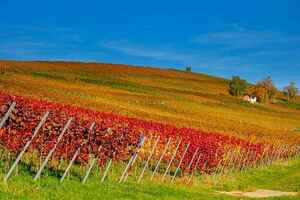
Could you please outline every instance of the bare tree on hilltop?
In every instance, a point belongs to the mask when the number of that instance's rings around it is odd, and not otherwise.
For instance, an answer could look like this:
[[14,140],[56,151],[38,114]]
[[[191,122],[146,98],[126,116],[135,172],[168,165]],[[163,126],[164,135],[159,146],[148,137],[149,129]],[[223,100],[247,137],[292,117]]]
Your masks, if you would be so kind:
[[258,99],[258,101],[264,103],[273,101],[278,91],[272,80],[272,79],[270,76],[260,81],[255,85],[253,89],[254,89],[254,94]]
[[293,82],[292,82],[287,86],[285,87],[283,91],[285,96],[287,97],[288,101],[292,101],[296,99],[297,94],[299,93],[299,89],[297,88],[295,83]]

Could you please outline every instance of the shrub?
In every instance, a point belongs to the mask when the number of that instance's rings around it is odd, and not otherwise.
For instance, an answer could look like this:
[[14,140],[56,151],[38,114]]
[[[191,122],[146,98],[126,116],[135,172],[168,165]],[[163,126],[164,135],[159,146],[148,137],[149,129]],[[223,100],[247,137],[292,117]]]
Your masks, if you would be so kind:
[[240,96],[244,94],[247,88],[247,81],[242,79],[238,76],[233,76],[232,79],[229,84],[229,93],[234,96]]

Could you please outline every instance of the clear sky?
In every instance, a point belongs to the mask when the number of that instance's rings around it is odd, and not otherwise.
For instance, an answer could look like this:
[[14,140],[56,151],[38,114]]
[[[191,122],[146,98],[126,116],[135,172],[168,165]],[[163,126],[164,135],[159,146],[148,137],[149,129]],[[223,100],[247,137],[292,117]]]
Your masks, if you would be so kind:
[[0,59],[35,60],[71,60],[119,63],[183,69],[186,65],[191,65],[194,71],[226,77],[234,75],[239,75],[253,82],[270,75],[278,86],[282,87],[292,81],[296,82],[300,88],[300,1],[280,0],[253,0],[249,1],[219,0],[200,1],[178,0],[128,0],[110,1],[92,0],[79,1],[73,0],[0,0]]

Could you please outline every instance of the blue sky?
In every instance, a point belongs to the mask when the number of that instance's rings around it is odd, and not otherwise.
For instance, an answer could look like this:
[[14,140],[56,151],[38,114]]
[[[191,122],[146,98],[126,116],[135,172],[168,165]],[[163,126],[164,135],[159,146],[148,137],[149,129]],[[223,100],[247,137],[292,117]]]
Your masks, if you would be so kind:
[[274,82],[281,88],[293,80],[300,88],[300,1],[279,0],[275,1],[260,0],[242,1],[223,1],[219,0],[201,1],[158,0],[146,1],[138,0],[118,1],[112,0],[108,1],[92,0],[81,1],[43,0],[26,0],[22,1],[12,0],[0,0],[0,59],[35,60],[71,60],[119,63],[182,69],[187,65],[191,65],[194,71],[226,77],[234,75],[240,75],[253,83],[269,75],[273,77]]

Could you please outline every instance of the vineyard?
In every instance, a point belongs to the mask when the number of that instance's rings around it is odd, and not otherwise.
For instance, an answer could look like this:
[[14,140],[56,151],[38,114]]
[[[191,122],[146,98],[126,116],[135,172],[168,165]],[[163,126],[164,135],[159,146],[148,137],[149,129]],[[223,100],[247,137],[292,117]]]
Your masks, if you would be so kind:
[[[60,104],[13,95],[1,91],[0,95],[1,115],[2,116],[0,135],[1,152],[0,154],[1,160],[6,160],[8,164],[7,171],[17,156],[26,151],[26,156],[21,161],[36,168],[37,173],[36,180],[41,175],[43,168],[47,165],[50,170],[66,172],[59,174],[64,177],[73,165],[85,166],[87,170],[82,182],[85,182],[95,162],[99,168],[106,168],[102,178],[105,181],[111,162],[123,164],[124,171],[120,175],[120,181],[125,181],[135,166],[142,171],[138,178],[140,182],[145,172],[152,174],[151,179],[157,174],[164,178],[190,177],[189,182],[194,174],[219,174],[234,170],[242,170],[249,167],[254,167],[271,164],[274,160],[290,158],[300,153],[298,146],[292,146],[252,142],[230,136],[226,136],[218,133],[204,132],[200,130],[191,128],[179,128],[173,125],[166,124],[118,115],[111,113],[100,112],[73,106]],[[61,163],[69,163],[68,167]],[[24,149],[27,144],[29,148]]]
[[[76,106],[102,112],[111,112],[119,115],[143,119],[149,121],[157,121],[175,125],[179,127],[190,127],[207,132],[217,132],[223,135],[230,135],[250,141],[258,140],[258,142],[275,142],[279,139],[282,144],[299,144],[300,140],[299,134],[295,134],[295,129],[300,127],[300,110],[281,104],[250,105],[230,96],[228,92],[228,80],[203,74],[193,73],[187,73],[182,71],[112,64],[69,62],[40,62],[0,61],[0,90],[16,95]],[[300,99],[294,104],[299,105]],[[280,93],[278,99],[282,98]]]
[[18,1],[0,0],[0,200],[189,200],[250,200],[254,199],[279,200],[300,200],[300,1],[156,1],[66,1],[56,0],[46,1],[28,0]]

